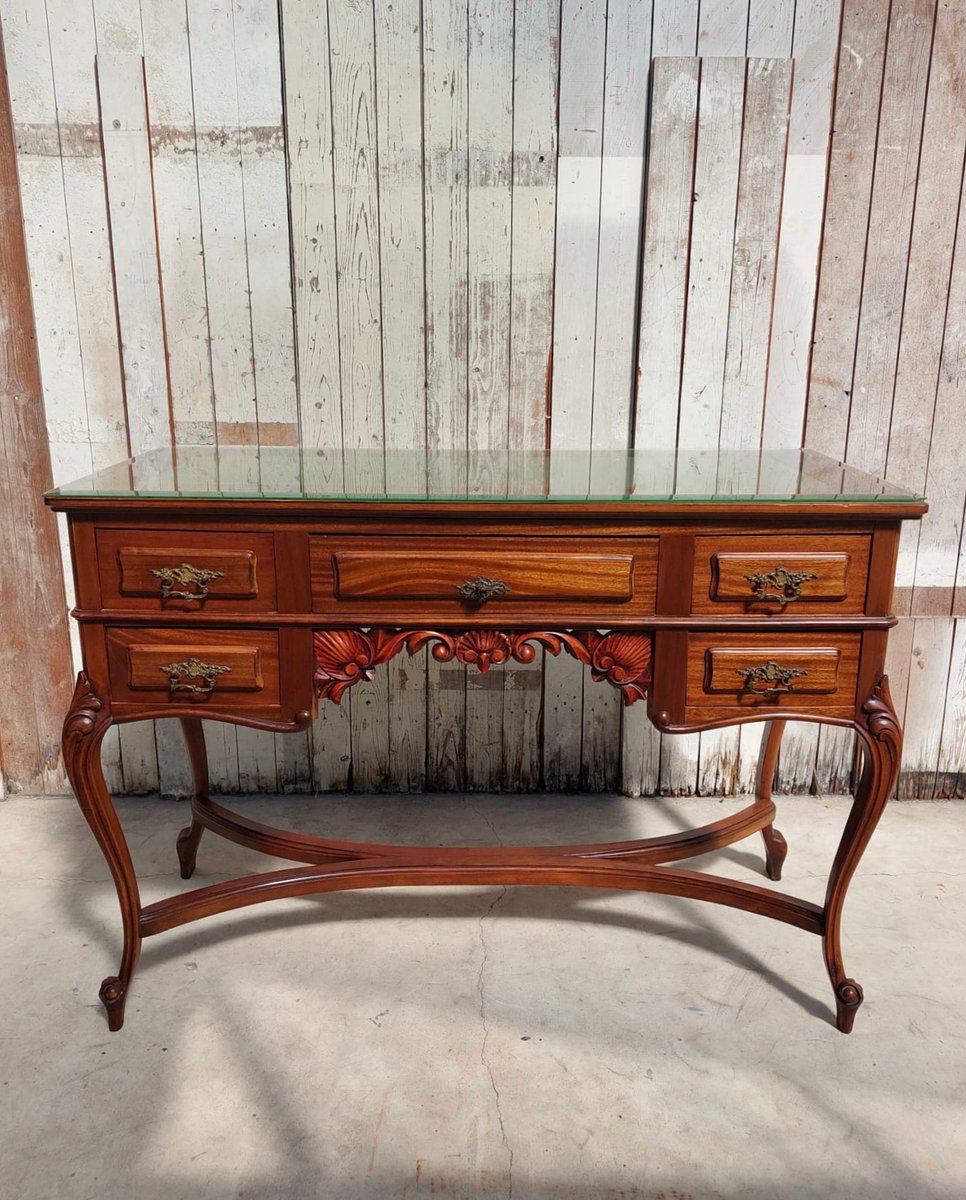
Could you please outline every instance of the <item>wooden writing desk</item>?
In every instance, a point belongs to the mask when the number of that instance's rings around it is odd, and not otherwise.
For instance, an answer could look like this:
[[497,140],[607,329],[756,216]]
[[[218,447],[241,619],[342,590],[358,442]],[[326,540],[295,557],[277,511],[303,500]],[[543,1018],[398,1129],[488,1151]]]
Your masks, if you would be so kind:
[[[923,500],[819,456],[796,452],[684,453],[425,454],[194,448],[153,453],[49,494],[47,503],[68,515],[84,664],[64,727],[64,760],[79,802],[110,866],[121,905],[124,941],[120,970],[100,987],[111,1030],[118,1030],[143,938],[209,915],[279,897],[345,889],[420,884],[544,884],[615,888],[688,896],[759,913],[820,935],[836,1001],[838,1029],[848,1033],[864,994],[843,966],[839,928],[846,889],[894,785],[902,735],[883,672],[900,523],[925,512]],[[755,801],[733,816],[675,836],[593,845],[464,848],[346,843],[297,835],[247,821],[209,798],[202,717],[277,731],[305,729],[320,701],[333,702],[392,657],[426,647],[440,661],[456,660],[484,671],[545,652],[575,656],[601,685],[618,687],[626,704],[646,703],[650,719],[664,732],[698,731],[739,722],[767,721]],[[176,842],[183,878],[191,877],[203,830],[302,865],[210,885],[145,906],[100,764],[100,744],[110,724],[158,717],[180,717],[194,775],[192,821]],[[853,727],[864,749],[864,769],[821,907],[772,889],[668,865],[762,832],[767,876],[778,881],[787,846],[775,826],[771,787],[783,727],[788,718]]]

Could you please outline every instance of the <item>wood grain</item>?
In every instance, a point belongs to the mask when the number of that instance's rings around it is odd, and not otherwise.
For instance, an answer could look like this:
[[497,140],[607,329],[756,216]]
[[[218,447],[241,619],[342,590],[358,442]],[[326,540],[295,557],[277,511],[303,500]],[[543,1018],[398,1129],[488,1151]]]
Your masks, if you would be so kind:
[[[0,646],[0,662],[5,680],[30,679],[29,688],[5,688],[0,754],[0,766],[8,792],[60,791],[61,759],[55,743],[60,706],[67,703],[71,670],[69,644],[63,610],[61,565],[55,525],[43,511],[41,495],[52,483],[22,222],[13,125],[3,48],[0,38],[0,268],[5,284],[0,290],[0,444],[0,513],[0,604],[4,615],[4,637]],[[24,581],[41,581],[46,585],[25,587]]]

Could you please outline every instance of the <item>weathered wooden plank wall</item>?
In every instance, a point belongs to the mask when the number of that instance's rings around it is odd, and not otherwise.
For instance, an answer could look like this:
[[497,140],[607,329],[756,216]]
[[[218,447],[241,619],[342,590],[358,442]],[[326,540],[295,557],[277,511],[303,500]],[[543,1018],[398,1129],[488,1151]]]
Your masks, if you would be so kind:
[[[901,794],[962,794],[966,753],[966,558],[961,553],[966,477],[961,470],[966,284],[966,223],[959,222],[966,129],[963,3],[773,0],[329,0],[139,0],[23,0],[3,13],[53,471],[61,481],[152,443],[254,443],[445,449],[452,446],[808,445],[928,491],[934,511],[904,542],[891,671],[908,730]],[[296,738],[211,726],[212,772],[223,789],[524,787],[727,792],[750,785],[757,740],[752,730],[664,740],[564,659],[482,677],[422,659],[401,661]],[[163,723],[115,734],[105,750],[112,787],[178,792],[188,784],[175,733]],[[854,746],[842,733],[791,726],[782,755],[782,787],[849,786]],[[353,485],[381,487],[393,460],[376,455],[372,476]]]

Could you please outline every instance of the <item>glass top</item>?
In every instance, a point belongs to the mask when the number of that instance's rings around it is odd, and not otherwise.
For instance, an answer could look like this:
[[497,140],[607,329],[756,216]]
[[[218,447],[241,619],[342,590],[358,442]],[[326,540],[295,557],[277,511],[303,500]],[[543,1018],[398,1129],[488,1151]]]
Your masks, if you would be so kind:
[[451,500],[520,503],[604,502],[632,505],[715,502],[918,502],[922,497],[874,476],[810,451],[790,450],[478,451],[348,450],[289,447],[196,446],[150,451],[49,492],[51,498],[141,498],[407,502]]

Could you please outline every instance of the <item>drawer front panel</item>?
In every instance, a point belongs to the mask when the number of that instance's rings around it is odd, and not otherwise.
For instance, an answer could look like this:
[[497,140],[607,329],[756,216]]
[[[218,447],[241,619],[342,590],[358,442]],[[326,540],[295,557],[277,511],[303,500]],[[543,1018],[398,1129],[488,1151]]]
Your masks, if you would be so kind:
[[687,690],[688,706],[718,705],[748,707],[813,707],[817,704],[846,705],[853,703],[856,689],[860,634],[837,635],[831,639],[810,634],[786,634],[776,637],[752,634],[693,634],[689,639]]
[[805,535],[753,537],[738,536],[718,538],[699,536],[696,541],[692,611],[696,613],[758,613],[792,617],[813,613],[860,613],[864,611],[870,547],[868,536],[812,537]]
[[248,630],[231,631],[115,628],[107,631],[108,657],[114,701],[155,706],[171,703],[224,706],[245,710],[276,710],[280,702],[278,633],[274,631]]
[[[552,606],[574,615],[601,615],[603,620],[626,608],[638,613],[653,612],[656,591],[657,539],[594,539],[592,553],[578,542],[566,539],[464,539],[398,538],[379,546],[363,545],[356,539],[320,536],[311,538],[311,565],[314,612],[344,613],[355,608],[377,615],[417,607],[426,618],[497,613],[508,618]],[[485,591],[489,582],[492,594],[482,602],[460,594],[460,587],[471,591],[474,582]]]
[[103,607],[148,612],[182,611],[265,612],[277,610],[273,542],[271,534],[196,533],[148,530],[135,533],[125,530],[110,529],[97,531],[97,548]]

